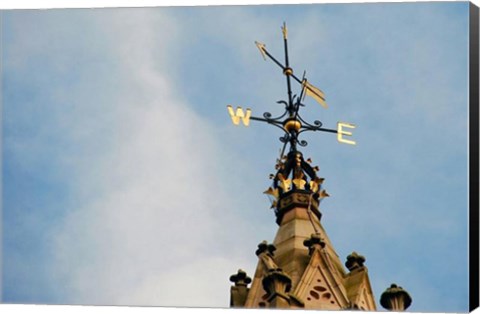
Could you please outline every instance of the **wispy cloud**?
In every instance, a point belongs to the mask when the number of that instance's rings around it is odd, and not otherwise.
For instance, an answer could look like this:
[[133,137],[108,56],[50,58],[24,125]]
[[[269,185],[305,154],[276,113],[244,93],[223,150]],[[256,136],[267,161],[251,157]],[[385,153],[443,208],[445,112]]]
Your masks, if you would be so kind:
[[[67,55],[70,43],[85,48],[88,57],[97,57],[110,64],[111,76],[98,74],[95,60],[88,60],[79,70],[64,76],[75,80],[64,94],[62,83],[48,95],[58,101],[54,104],[44,104],[47,116],[53,108],[59,116],[45,119],[56,124],[47,126],[22,151],[12,148],[20,156],[34,154],[50,147],[48,134],[62,131],[61,139],[67,143],[69,149],[62,149],[60,156],[53,154],[62,168],[70,168],[64,181],[71,187],[67,207],[55,224],[47,229],[52,257],[50,265],[43,265],[55,282],[62,282],[61,302],[92,304],[123,304],[228,306],[228,274],[234,272],[241,258],[228,260],[223,251],[233,244],[231,239],[216,239],[227,225],[233,223],[233,213],[225,209],[230,201],[223,186],[227,184],[218,172],[220,150],[212,140],[213,128],[200,118],[185,104],[174,97],[181,87],[171,86],[168,80],[168,60],[164,47],[172,46],[177,37],[175,21],[160,13],[142,10],[125,12],[120,10],[113,12],[92,12],[82,22],[92,24],[79,44],[65,29],[66,37],[59,37],[56,26],[63,26],[66,22],[53,16],[45,17],[33,14],[36,21],[51,24],[30,52],[35,58],[56,41],[66,45],[46,58],[49,64],[60,70],[75,59]],[[203,287],[212,282],[211,289],[198,289],[190,303],[179,302],[182,295],[190,295],[188,284]],[[93,29],[98,33],[92,36],[110,40],[99,47],[89,47]],[[16,55],[15,67],[21,67],[27,58]],[[179,285],[169,284],[169,293],[160,293],[174,278]],[[202,273],[204,282],[196,282]],[[67,100],[66,108],[59,108]],[[37,124],[34,116],[30,122]],[[20,138],[12,136],[12,141]]]

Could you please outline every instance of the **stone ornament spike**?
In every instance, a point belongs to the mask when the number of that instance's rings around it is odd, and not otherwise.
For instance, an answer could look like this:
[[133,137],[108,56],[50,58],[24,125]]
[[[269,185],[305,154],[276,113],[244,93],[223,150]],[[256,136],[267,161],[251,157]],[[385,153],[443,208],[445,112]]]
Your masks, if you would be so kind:
[[364,256],[360,255],[356,252],[352,252],[351,254],[347,256],[347,260],[345,263],[345,265],[349,271],[352,271],[359,268],[363,267],[366,260]]
[[230,281],[234,283],[234,286],[231,286],[230,293],[230,307],[243,307],[245,304],[247,296],[249,289],[247,286],[252,282],[251,278],[247,276],[246,272],[239,268],[238,272],[230,277]]
[[394,312],[404,311],[411,305],[412,299],[406,290],[399,286],[394,283],[382,293],[380,300],[380,304],[386,309],[390,311],[396,311]]
[[276,250],[276,247],[272,244],[267,244],[269,243],[265,240],[258,244],[258,248],[255,253],[258,256],[263,253],[265,252],[271,257],[275,256],[274,255],[274,251]]
[[292,280],[285,272],[280,269],[271,269],[267,274],[262,281],[262,285],[268,296],[268,301],[273,308],[288,308],[290,304],[290,297],[288,293],[291,289],[292,285]]
[[272,244],[268,244],[268,242],[267,241],[262,241],[258,246],[258,248],[255,252],[259,259],[259,260],[263,262],[267,270],[281,270],[278,266],[274,259],[274,252],[277,248]]
[[236,287],[237,286],[247,286],[252,281],[250,277],[247,276],[246,272],[241,269],[239,269],[237,273],[230,276],[230,281],[234,283]]
[[[280,269],[276,269],[274,270],[269,270],[268,274],[265,277],[263,281],[264,288],[267,292],[271,294],[275,293],[288,293],[291,288],[291,280],[289,276],[284,272]],[[278,289],[280,285],[277,283],[281,283],[281,286],[283,286],[283,289]],[[271,282],[274,285],[270,285]]]
[[321,249],[325,248],[326,244],[320,236],[319,234],[312,234],[311,237],[305,240],[304,240],[303,244],[309,249],[309,256],[310,254],[311,256],[315,249]]

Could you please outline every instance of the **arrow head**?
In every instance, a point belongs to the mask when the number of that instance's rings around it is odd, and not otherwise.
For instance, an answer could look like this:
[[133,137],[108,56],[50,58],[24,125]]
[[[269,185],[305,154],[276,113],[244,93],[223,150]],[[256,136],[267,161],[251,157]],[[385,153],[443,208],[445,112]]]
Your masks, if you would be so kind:
[[255,41],[255,43],[257,47],[260,51],[262,55],[262,56],[266,62],[265,46],[266,48],[265,44]]
[[282,27],[281,27],[284,39],[286,40],[287,39],[288,29],[287,31],[286,23],[284,22]]

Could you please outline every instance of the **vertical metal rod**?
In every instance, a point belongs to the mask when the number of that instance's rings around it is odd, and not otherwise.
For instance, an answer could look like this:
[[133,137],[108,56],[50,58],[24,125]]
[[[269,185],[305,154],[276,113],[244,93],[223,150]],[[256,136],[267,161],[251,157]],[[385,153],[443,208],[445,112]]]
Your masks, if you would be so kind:
[[293,113],[293,106],[292,95],[291,86],[290,75],[292,74],[292,70],[289,66],[288,50],[287,39],[287,32],[286,23],[284,22],[282,29],[283,36],[284,40],[285,60],[285,67],[284,71],[287,79],[288,97],[289,99],[289,111],[292,116]]
[[[298,115],[299,107],[300,107],[302,98],[304,94],[305,89],[302,84],[302,87],[300,95],[297,99],[297,103],[295,107],[295,114],[294,119],[296,120]],[[302,81],[303,82],[305,78],[306,72],[307,71],[304,71]]]

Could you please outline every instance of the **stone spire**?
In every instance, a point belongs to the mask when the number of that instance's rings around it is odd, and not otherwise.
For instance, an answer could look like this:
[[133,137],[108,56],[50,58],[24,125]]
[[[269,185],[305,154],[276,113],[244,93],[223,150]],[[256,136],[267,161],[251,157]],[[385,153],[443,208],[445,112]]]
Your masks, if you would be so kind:
[[364,257],[354,252],[346,258],[346,271],[320,221],[322,216],[319,207],[320,201],[329,194],[321,187],[324,179],[317,176],[318,167],[312,167],[310,158],[305,161],[300,151],[292,150],[284,159],[277,162],[275,175],[271,175],[273,185],[265,192],[273,198],[273,206],[279,228],[272,244],[262,241],[255,252],[259,260],[253,279],[242,306],[248,308],[262,308],[335,309],[353,309],[372,310],[376,309]]
[[[270,175],[273,184],[264,192],[270,197],[275,214],[278,230],[272,244],[264,241],[259,244],[256,252],[258,263],[249,288],[250,280],[242,270],[229,279],[235,284],[231,288],[231,306],[251,308],[286,308],[331,310],[338,309],[353,309],[375,311],[376,307],[365,261],[365,257],[355,252],[347,256],[344,267],[321,223],[322,214],[320,210],[320,202],[329,195],[322,187],[325,179],[318,176],[319,166],[311,166],[311,159],[304,159],[303,154],[296,148],[307,146],[307,142],[298,138],[305,131],[336,133],[338,142],[355,145],[355,141],[343,139],[343,136],[352,136],[351,132],[343,130],[356,128],[353,124],[338,122],[336,130],[326,128],[316,119],[312,124],[303,119],[299,112],[301,107],[306,106],[302,102],[305,96],[310,96],[326,108],[325,95],[321,90],[308,82],[304,74],[302,79],[297,78],[289,65],[287,43],[287,31],[285,23],[282,28],[285,52],[285,65],[274,58],[267,50],[264,44],[255,42],[263,57],[271,60],[282,69],[287,81],[287,91],[288,99],[276,102],[285,106],[285,113],[272,118],[272,113],[264,112],[263,118],[252,116],[249,108],[245,113],[240,106],[235,112],[229,104],[228,111],[233,123],[238,126],[241,120],[246,127],[250,120],[265,122],[281,129],[284,133],[280,140],[284,144],[275,167],[276,173]],[[408,307],[409,302],[404,293],[400,294],[404,299],[401,305],[398,293],[390,292],[382,296],[382,305],[387,304],[391,308]],[[291,83],[296,81],[302,86],[298,97],[292,93]]]

